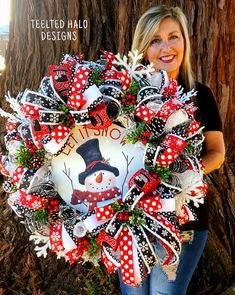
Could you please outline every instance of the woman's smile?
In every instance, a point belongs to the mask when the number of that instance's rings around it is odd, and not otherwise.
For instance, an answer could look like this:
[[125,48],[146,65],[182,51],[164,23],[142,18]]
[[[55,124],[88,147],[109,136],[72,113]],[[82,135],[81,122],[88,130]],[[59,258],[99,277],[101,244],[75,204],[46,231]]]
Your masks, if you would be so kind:
[[169,63],[172,62],[175,57],[175,55],[165,55],[167,56],[163,56],[159,57],[160,60],[165,63]]

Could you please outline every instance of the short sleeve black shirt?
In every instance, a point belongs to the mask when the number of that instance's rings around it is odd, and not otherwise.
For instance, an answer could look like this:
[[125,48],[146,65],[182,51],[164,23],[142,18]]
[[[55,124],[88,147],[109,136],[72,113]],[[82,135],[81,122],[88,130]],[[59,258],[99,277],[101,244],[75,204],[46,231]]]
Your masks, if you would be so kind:
[[[201,82],[196,82],[196,88],[197,92],[196,101],[198,108],[196,115],[196,119],[200,121],[202,126],[204,126],[204,132],[211,131],[222,131],[222,124],[221,119],[217,105],[213,94],[209,87],[200,83]],[[196,214],[197,214],[198,220],[196,221],[189,222],[179,228],[182,230],[204,230],[208,228],[208,216],[209,214],[208,199],[205,199],[205,203],[200,205],[199,208],[193,207]]]

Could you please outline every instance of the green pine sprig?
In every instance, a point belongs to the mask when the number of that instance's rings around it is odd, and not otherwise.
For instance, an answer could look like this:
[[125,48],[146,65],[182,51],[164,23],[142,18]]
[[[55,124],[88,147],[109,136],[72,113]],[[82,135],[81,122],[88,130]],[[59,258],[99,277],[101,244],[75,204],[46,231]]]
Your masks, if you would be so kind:
[[145,129],[145,125],[147,124],[144,123],[142,123],[140,124],[131,131],[133,132],[131,132],[125,137],[125,141],[128,142],[135,144],[139,139],[137,138],[140,138]]
[[129,104],[131,105],[127,105],[123,106],[122,110],[124,114],[133,114],[134,113],[135,105],[133,104]]
[[14,193],[17,192],[18,189],[17,188],[14,184],[10,191],[10,193]]
[[16,152],[15,157],[15,161],[16,165],[21,165],[27,168],[29,168],[29,160],[30,162],[31,155],[30,151],[23,145],[21,146],[20,146]]
[[95,85],[100,86],[104,81],[105,80],[101,78],[102,70],[97,68],[94,68],[91,73],[91,79],[92,81]]
[[26,168],[31,169],[30,162],[31,162],[31,158],[35,156],[39,156],[41,158],[45,158],[45,154],[46,154],[45,150],[41,149],[36,149],[34,153],[31,153],[29,149],[24,145],[21,145],[16,152],[15,157],[15,164],[17,165],[21,165],[25,167]]
[[121,211],[122,207],[120,203],[118,201],[114,201],[116,202],[113,202],[112,207],[112,209],[116,212]]
[[57,110],[62,112],[64,113],[60,114],[59,119],[60,122],[67,127],[69,127],[71,124],[71,120],[70,109],[67,105],[61,104],[60,103],[57,107]]
[[119,65],[116,67],[117,71],[121,71],[126,69],[123,65]]
[[44,207],[43,209],[37,210],[34,212],[34,216],[36,221],[40,221],[44,223],[46,223],[48,219],[49,214],[48,209],[47,211]]
[[128,94],[129,93],[133,95],[137,95],[140,89],[140,87],[138,83],[134,80],[132,80],[131,84],[128,90]]
[[97,238],[95,237],[90,236],[89,239],[90,245],[89,243],[88,249],[88,253],[92,256],[96,254],[100,251],[100,245],[97,244]]
[[136,224],[141,225],[146,223],[144,219],[142,217],[142,213],[143,213],[142,209],[136,208],[135,207],[132,211],[131,208],[124,203],[118,203],[120,202],[116,201],[112,204],[112,209],[116,212],[120,213],[123,212],[128,212],[129,216],[129,219],[124,221],[121,221],[125,224],[130,225],[128,226]]
[[156,166],[155,167],[151,166],[146,166],[145,168],[150,172],[156,173],[163,181],[167,183],[169,182],[171,177],[172,177],[172,173],[168,167]]
[[192,155],[193,153],[193,147],[189,144],[187,144],[184,148],[188,153]]
[[146,221],[141,217],[143,212],[142,209],[135,208],[135,209],[131,211],[131,215],[129,216],[129,220],[126,221],[126,224],[130,226],[131,225],[142,225],[146,224]]

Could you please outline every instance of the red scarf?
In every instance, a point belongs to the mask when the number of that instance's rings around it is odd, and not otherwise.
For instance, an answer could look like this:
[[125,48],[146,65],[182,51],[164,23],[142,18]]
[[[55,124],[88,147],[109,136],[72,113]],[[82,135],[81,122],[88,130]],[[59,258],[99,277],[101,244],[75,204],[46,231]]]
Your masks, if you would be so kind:
[[85,191],[81,191],[77,189],[74,189],[73,192],[71,200],[71,204],[74,205],[82,203],[80,202],[85,202],[89,203],[89,211],[90,211],[94,210],[97,206],[97,204],[98,202],[107,200],[112,199],[116,197],[121,194],[120,190],[116,187],[114,187],[114,188],[100,192],[93,192]]

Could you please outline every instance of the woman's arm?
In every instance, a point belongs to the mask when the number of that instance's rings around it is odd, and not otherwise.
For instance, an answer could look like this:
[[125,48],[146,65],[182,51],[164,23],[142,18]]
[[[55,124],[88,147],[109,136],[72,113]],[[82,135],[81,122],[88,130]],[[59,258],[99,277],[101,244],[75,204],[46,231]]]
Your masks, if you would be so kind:
[[211,172],[216,169],[219,169],[222,164],[223,164],[225,155],[225,147],[224,142],[223,133],[219,131],[206,131],[205,133],[204,131],[205,141],[204,140],[205,147],[204,152],[202,156],[202,163],[204,164],[205,168],[205,173],[207,174]]

